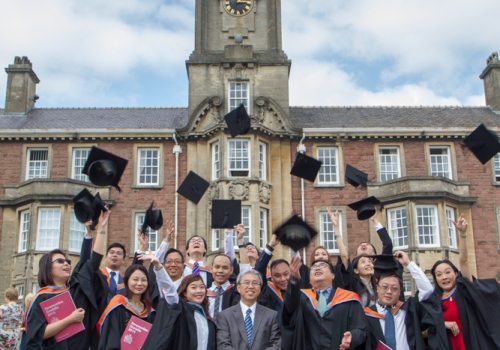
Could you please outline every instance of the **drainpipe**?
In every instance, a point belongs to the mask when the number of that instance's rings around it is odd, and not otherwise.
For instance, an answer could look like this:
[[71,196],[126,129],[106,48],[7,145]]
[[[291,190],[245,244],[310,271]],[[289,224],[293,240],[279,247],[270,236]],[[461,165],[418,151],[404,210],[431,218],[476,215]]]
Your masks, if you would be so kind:
[[[301,178],[301,214],[302,220],[306,221],[305,220],[305,195],[304,184],[304,180],[305,179]],[[297,148],[297,152],[304,154],[305,154],[306,150],[306,148],[303,142],[307,134],[303,133],[303,135],[301,139]],[[307,265],[306,256],[306,247],[304,247],[303,250],[303,263]]]
[[175,209],[174,218],[174,248],[177,249],[178,231],[178,195],[177,191],[179,178],[179,154],[183,152],[182,151],[181,147],[178,143],[177,139],[176,138],[176,134],[174,131],[173,135],[173,139],[175,143],[175,145],[173,149],[173,153],[175,153],[175,191],[174,195],[175,201],[174,211]]

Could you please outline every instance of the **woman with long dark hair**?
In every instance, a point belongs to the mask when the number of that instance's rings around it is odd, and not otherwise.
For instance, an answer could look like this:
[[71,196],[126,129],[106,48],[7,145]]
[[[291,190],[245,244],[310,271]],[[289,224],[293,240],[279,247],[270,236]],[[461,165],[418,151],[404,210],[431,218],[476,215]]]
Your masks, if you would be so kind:
[[178,292],[169,276],[157,258],[150,254],[138,256],[138,259],[150,261],[154,265],[158,286],[162,289],[163,298],[158,307],[158,314],[148,337],[142,349],[155,349],[182,350],[186,349],[211,350],[216,349],[216,327],[209,314],[209,303],[207,295],[208,291],[201,276],[196,274],[187,275],[183,279]]
[[144,266],[135,264],[130,266],[126,271],[124,277],[124,288],[123,295],[115,295],[111,300],[98,322],[97,327],[100,337],[98,349],[103,350],[120,349],[120,343],[121,337],[133,315],[153,324],[155,311],[152,307],[152,303],[150,293],[151,286],[147,270]]
[[352,279],[351,284],[352,290],[360,296],[362,305],[364,307],[368,307],[374,305],[376,302],[376,280],[374,274],[374,269],[373,258],[363,255],[354,258],[352,262]]
[[441,304],[445,326],[447,330],[450,350],[462,349],[475,350],[500,349],[500,302],[500,295],[499,286],[495,279],[473,279],[468,263],[467,240],[467,222],[462,214],[457,221],[453,223],[459,233],[459,260],[460,272],[450,260],[439,260],[433,266],[431,272],[435,282],[435,292],[441,300]]

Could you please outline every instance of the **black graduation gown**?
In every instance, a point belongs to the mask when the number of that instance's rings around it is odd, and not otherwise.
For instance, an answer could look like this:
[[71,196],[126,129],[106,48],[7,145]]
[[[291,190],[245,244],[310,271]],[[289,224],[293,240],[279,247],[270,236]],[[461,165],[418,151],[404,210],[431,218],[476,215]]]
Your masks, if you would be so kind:
[[365,342],[366,334],[366,319],[358,296],[351,292],[338,288],[332,290],[327,301],[328,308],[322,318],[316,310],[317,303],[314,291],[309,289],[301,291],[299,284],[294,284],[290,282],[286,291],[282,316],[282,323],[284,328],[293,333],[293,339],[282,338],[283,348],[297,350],[309,349],[314,350],[325,349],[338,350],[345,332],[350,331],[352,335],[351,348],[355,348]]
[[[121,338],[131,317],[133,316],[140,317],[123,306],[118,306],[107,313],[101,328],[101,336],[99,340],[98,347],[99,350],[119,350]],[[155,313],[154,311],[146,318],[140,318],[150,323],[154,323]]]
[[[157,311],[156,319],[148,337],[141,350],[197,350],[198,345],[197,341],[196,322],[194,316],[196,306],[179,299],[179,303],[171,305],[166,302],[165,299],[161,299]],[[216,339],[216,329],[213,321],[208,320],[209,336],[207,350],[215,350],[217,346]]]
[[28,311],[27,324],[28,331],[26,349],[52,349],[62,350],[71,349],[88,349],[90,345],[91,331],[94,328],[98,318],[98,302],[99,296],[94,289],[93,280],[95,271],[99,268],[100,260],[98,256],[93,256],[92,259],[76,266],[69,280],[68,290],[75,304],[76,308],[83,308],[85,312],[83,323],[85,330],[76,334],[69,338],[58,343],[53,337],[43,341],[43,337],[47,324],[45,317],[39,305],[41,302],[50,299],[59,293],[48,293],[38,294],[33,301]]
[[[335,275],[332,285],[334,288],[338,288],[349,289],[350,281],[351,277],[350,276],[350,271],[346,270],[343,264],[340,256],[338,256],[337,262],[335,265],[331,264]],[[310,269],[308,265],[302,264],[299,271],[301,276],[300,287],[303,288],[311,288],[311,286],[309,278],[310,274]]]

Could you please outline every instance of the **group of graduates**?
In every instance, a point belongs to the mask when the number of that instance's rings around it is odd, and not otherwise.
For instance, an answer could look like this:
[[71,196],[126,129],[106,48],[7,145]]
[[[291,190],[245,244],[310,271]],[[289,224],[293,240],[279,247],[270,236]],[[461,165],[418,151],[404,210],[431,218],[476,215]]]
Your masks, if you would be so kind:
[[[114,242],[104,252],[106,227],[110,212],[106,207],[97,221],[95,242],[92,250],[93,232],[88,223],[79,262],[71,272],[71,262],[62,250],[53,250],[40,258],[38,279],[40,288],[26,314],[27,349],[107,349],[120,349],[120,339],[131,317],[137,317],[153,324],[142,349],[211,349],[481,349],[500,349],[500,289],[495,279],[478,280],[472,276],[467,261],[467,223],[462,214],[455,224],[459,235],[459,251],[460,271],[448,260],[437,261],[432,268],[434,287],[419,267],[402,251],[392,252],[392,242],[387,232],[375,217],[371,219],[383,244],[382,254],[377,255],[375,248],[367,242],[358,245],[355,257],[350,261],[340,235],[335,235],[340,253],[337,263],[331,264],[326,248],[316,246],[309,266],[304,265],[299,255],[291,249],[291,260],[275,259],[268,265],[280,240],[275,234],[261,252],[253,243],[242,244],[245,230],[241,224],[225,232],[225,253],[214,256],[210,269],[203,265],[208,246],[202,236],[193,236],[186,243],[187,262],[179,250],[170,247],[174,225],[167,220],[165,238],[155,254],[148,251],[148,236],[139,229],[140,249],[122,277],[119,270],[125,263],[125,246]],[[41,310],[40,303],[66,291],[72,296],[76,309],[70,316],[49,324]],[[403,266],[411,274],[418,288],[416,295],[405,300],[402,285]],[[83,321],[85,330],[57,343],[53,336],[69,325]],[[338,232],[338,215],[329,211],[334,230]],[[239,246],[239,262],[235,254],[233,240],[236,234]],[[142,265],[149,261],[149,270]],[[106,267],[100,268],[102,258]]]

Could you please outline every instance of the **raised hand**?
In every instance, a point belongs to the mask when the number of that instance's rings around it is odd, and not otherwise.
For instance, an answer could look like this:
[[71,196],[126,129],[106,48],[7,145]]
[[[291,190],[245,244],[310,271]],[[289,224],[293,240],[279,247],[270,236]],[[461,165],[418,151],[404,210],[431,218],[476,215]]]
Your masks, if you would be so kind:
[[468,224],[468,223],[464,217],[464,214],[461,214],[459,218],[456,222],[454,221],[452,221],[455,226],[457,230],[463,233],[467,230]]
[[292,257],[290,264],[290,268],[292,276],[296,278],[296,279],[300,279],[300,268],[302,264],[301,258],[299,257]]
[[105,211],[102,211],[99,217],[98,224],[98,225],[100,229],[104,229],[105,228],[109,218],[109,216],[111,212],[108,208],[109,207],[105,206]]
[[334,227],[338,227],[339,223],[338,212],[338,210],[335,211],[335,213],[332,213],[330,209],[330,208],[327,207],[327,212]]
[[269,243],[269,245],[273,248],[275,248],[280,242],[280,241],[276,234],[273,234],[271,237],[271,239]]
[[141,254],[137,256],[137,259],[143,261],[148,261],[152,263],[156,268],[160,268],[161,266],[161,264],[157,257],[153,254],[152,253],[150,249],[149,249],[146,254]]
[[175,229],[175,226],[173,222],[169,220],[167,220],[164,226],[165,228],[165,236],[164,240],[166,243],[170,243]]
[[237,234],[237,238],[238,240],[242,240],[244,237],[246,230],[243,224],[241,223],[239,224],[234,226],[233,228]]
[[411,261],[410,260],[407,253],[402,251],[397,251],[395,252],[394,253],[394,258],[405,267],[409,265]]
[[140,245],[139,248],[140,251],[147,251],[149,247],[149,239],[148,235],[142,232],[140,228],[137,229],[138,233],[138,237]]

